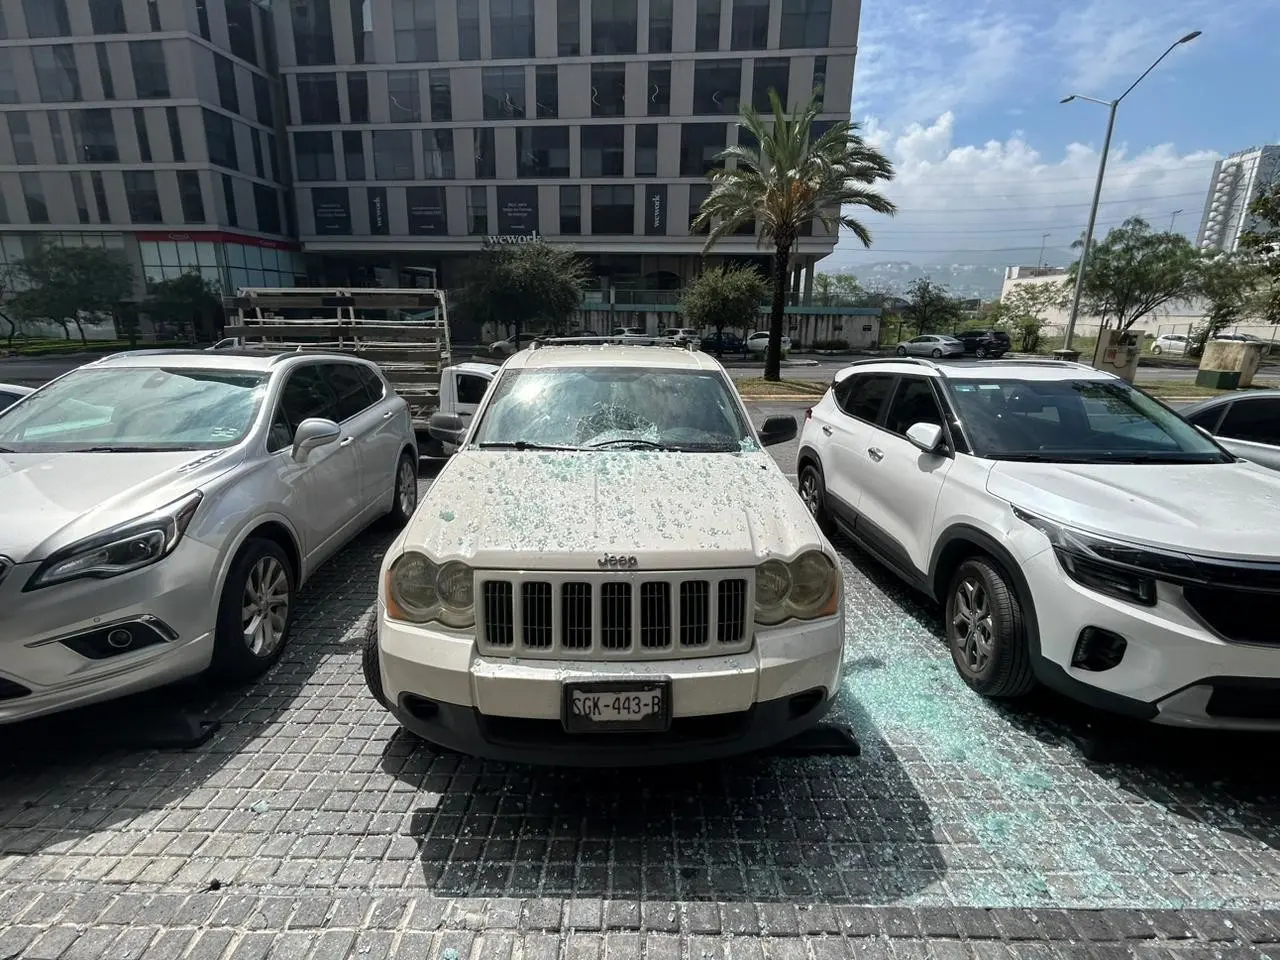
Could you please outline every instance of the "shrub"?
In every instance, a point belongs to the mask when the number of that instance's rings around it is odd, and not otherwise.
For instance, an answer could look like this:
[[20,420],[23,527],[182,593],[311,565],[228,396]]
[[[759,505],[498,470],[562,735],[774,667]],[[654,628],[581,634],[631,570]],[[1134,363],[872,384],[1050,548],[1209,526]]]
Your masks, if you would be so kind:
[[828,340],[818,340],[814,342],[812,349],[819,351],[837,351],[841,352],[850,350],[850,344],[845,339],[832,339]]

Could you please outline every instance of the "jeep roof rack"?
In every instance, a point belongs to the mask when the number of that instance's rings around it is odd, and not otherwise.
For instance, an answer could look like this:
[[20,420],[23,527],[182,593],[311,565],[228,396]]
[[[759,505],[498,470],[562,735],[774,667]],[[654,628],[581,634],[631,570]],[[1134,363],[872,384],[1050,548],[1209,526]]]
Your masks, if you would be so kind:
[[550,337],[534,339],[530,345],[531,349],[540,349],[549,346],[605,345],[648,346],[692,350],[692,341],[679,342],[672,337],[627,336],[571,337]]

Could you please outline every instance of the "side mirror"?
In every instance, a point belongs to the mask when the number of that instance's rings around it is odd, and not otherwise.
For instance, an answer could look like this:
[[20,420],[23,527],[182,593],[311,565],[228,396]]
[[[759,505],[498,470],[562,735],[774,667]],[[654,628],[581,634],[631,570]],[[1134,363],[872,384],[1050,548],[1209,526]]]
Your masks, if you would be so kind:
[[466,422],[458,415],[437,412],[431,415],[428,421],[427,433],[434,439],[446,444],[459,445],[466,430]]
[[906,432],[906,438],[914,445],[926,453],[936,453],[943,442],[943,431],[940,425],[921,422],[912,425]]
[[789,441],[795,438],[798,432],[797,423],[793,416],[774,416],[767,419],[760,430],[760,438],[762,445],[767,446],[775,445]]
[[337,441],[341,433],[339,425],[334,421],[324,418],[309,418],[302,421],[298,426],[295,433],[292,454],[295,461],[304,462],[314,450],[320,447]]

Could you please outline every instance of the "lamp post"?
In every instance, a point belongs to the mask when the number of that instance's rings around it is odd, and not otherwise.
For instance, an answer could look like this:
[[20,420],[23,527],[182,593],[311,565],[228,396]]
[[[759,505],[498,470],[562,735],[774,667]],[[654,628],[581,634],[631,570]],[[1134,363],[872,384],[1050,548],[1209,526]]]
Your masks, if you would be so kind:
[[1070,95],[1059,102],[1066,104],[1078,99],[1109,107],[1109,117],[1089,216],[1078,265],[1068,322],[1065,333],[1063,348],[1054,353],[1061,358],[1073,360],[1078,359],[1079,353],[1071,349],[1075,326],[1078,316],[1087,262],[1090,252],[1118,105],[1178,46],[1191,42],[1202,34],[1198,29],[1177,40],[1138,77],[1119,97],[1109,101],[1081,95]]

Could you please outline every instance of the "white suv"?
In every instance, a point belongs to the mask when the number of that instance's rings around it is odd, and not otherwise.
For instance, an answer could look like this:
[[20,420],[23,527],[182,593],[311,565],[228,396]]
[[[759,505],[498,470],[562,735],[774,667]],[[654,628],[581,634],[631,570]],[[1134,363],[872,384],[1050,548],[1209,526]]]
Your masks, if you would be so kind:
[[548,341],[507,360],[462,441],[383,562],[375,633],[366,640],[365,673],[371,692],[408,729],[427,741],[476,756],[522,762],[613,766],[702,760],[759,749],[788,739],[821,721],[838,692],[844,643],[842,581],[832,547],[764,446],[796,437],[793,417],[771,418],[757,434],[724,369],[708,355],[668,345],[572,344]]
[[900,360],[863,362],[846,368],[806,420],[798,460],[800,492],[816,518],[833,523],[913,585],[945,605],[945,635],[960,675],[977,692],[997,698],[1027,694],[1040,682],[1096,706],[1171,725],[1280,729],[1280,636],[1274,613],[1280,606],[1280,474],[1236,459],[1163,405],[1109,374],[1058,361],[994,361],[975,367]]

